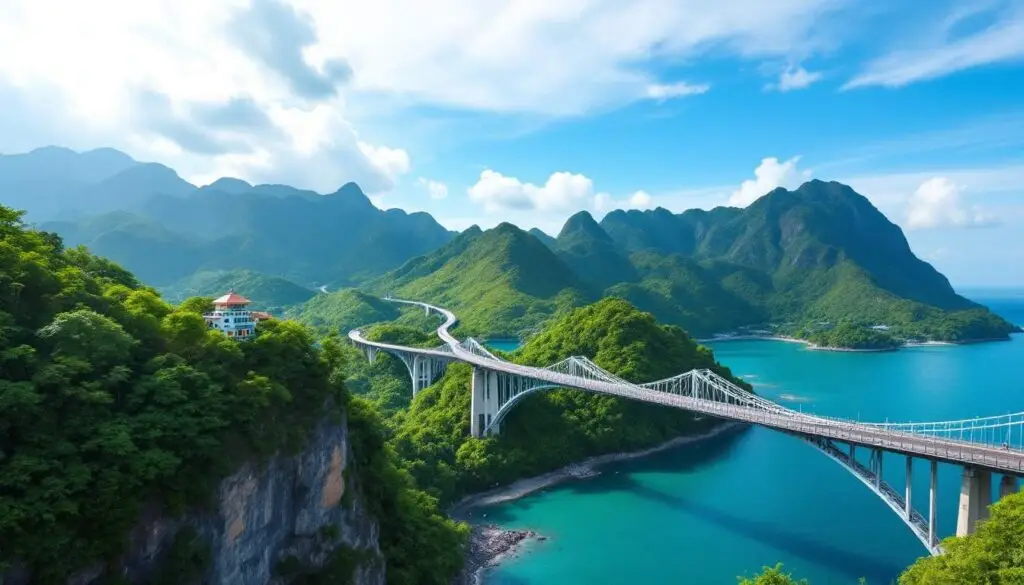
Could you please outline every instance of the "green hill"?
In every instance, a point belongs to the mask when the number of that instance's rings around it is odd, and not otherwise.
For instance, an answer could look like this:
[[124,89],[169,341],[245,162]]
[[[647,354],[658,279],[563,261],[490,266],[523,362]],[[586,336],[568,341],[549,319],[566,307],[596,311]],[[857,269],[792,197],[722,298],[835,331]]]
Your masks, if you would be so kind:
[[[795,191],[776,189],[745,209],[720,208],[709,211],[692,210],[676,215],[663,209],[610,213],[600,224],[621,248],[643,254],[640,286],[614,288],[611,292],[627,297],[672,323],[683,319],[673,316],[674,307],[693,307],[693,303],[712,302],[720,293],[702,294],[718,287],[733,298],[726,299],[736,325],[769,322],[806,324],[818,322],[843,323],[859,328],[879,324],[889,325],[889,335],[953,341],[1006,338],[1015,328],[990,311],[956,294],[945,277],[913,254],[900,228],[888,220],[868,200],[843,184],[810,180]],[[651,260],[652,256],[674,254],[695,261],[697,266],[719,276],[699,277],[692,263],[681,279],[651,276],[649,266],[666,264]],[[814,333],[797,327],[786,331],[806,336]],[[714,322],[704,317],[694,329]]]
[[[440,382],[420,392],[399,421],[393,445],[421,486],[430,486],[443,501],[452,501],[465,494],[552,470],[592,455],[645,448],[682,435],[701,432],[720,423],[710,418],[696,419],[691,413],[613,397],[563,389],[539,392],[526,397],[503,421],[501,435],[482,439],[469,438],[470,367],[454,363]],[[658,324],[651,314],[639,311],[621,299],[606,299],[557,317],[513,356],[517,362],[544,366],[574,355],[586,355],[603,368],[632,381],[652,381],[695,368],[711,368],[731,378],[729,370],[716,364],[711,350],[697,345],[681,328]]]
[[558,311],[578,304],[589,296],[587,288],[566,264],[538,239],[510,224],[505,223],[485,232],[471,228],[435,252],[411,260],[400,268],[373,281],[368,287],[379,294],[390,293],[399,297],[430,300],[455,310],[459,316],[461,330],[468,334],[483,334],[501,336],[513,336],[534,328]]
[[642,310],[652,312],[661,322],[677,325],[696,335],[707,336],[753,324],[766,323],[769,314],[761,305],[762,300],[771,290],[771,280],[757,271],[719,262],[701,262],[677,254],[663,255],[651,252],[636,252],[630,257],[641,277],[640,282],[615,284],[605,291],[606,295],[619,297],[627,300]]
[[331,378],[328,360],[314,349],[310,335],[297,324],[280,321],[265,324],[256,342],[239,344],[208,328],[201,315],[172,307],[119,266],[78,249],[66,249],[52,234],[25,229],[17,213],[0,205],[0,320],[4,325],[0,348],[4,366],[0,387],[1,451],[0,530],[0,572],[18,563],[33,572],[33,583],[64,583],[74,571],[118,558],[128,544],[128,534],[145,502],[161,502],[166,514],[181,514],[188,506],[205,504],[223,474],[231,471],[240,459],[256,458],[299,447],[325,412],[325,404],[343,405],[344,389]]
[[600,290],[617,283],[634,281],[638,278],[637,271],[608,235],[587,211],[581,211],[568,219],[555,241],[554,248],[559,257],[583,280]]
[[[160,516],[170,521],[193,511],[205,515],[221,479],[244,463],[261,464],[267,457],[300,451],[314,428],[326,421],[346,420],[352,456],[344,471],[359,487],[359,497],[380,528],[374,538],[386,558],[389,579],[396,583],[449,583],[461,567],[466,529],[445,518],[432,497],[416,489],[385,445],[387,431],[367,402],[350,396],[342,384],[343,347],[334,338],[317,345],[306,327],[282,319],[261,324],[257,338],[241,344],[208,327],[192,301],[173,308],[123,268],[78,248],[66,249],[54,234],[26,229],[19,213],[0,205],[0,353],[3,365],[0,393],[0,578],[49,585],[67,583],[87,574],[96,582],[120,582],[120,559],[137,535],[141,511],[158,505]],[[352,578],[352,552],[326,539],[317,543],[315,555],[327,563],[322,575],[304,565],[309,555],[269,551],[277,569],[303,573],[295,582],[346,582]],[[177,539],[155,570],[157,583],[196,583],[216,551],[202,538]]]
[[376,296],[349,288],[325,294],[318,294],[305,303],[291,308],[287,312],[288,317],[311,326],[323,332],[335,332],[343,334],[354,328],[398,319],[401,313],[400,305],[386,301]]
[[171,299],[178,299],[196,296],[218,296],[230,290],[237,292],[251,300],[255,309],[278,311],[284,308],[303,303],[315,296],[315,292],[284,279],[245,269],[215,271],[200,271],[161,289],[161,293]]
[[335,193],[322,196],[284,186],[257,186],[242,192],[243,182],[222,182],[231,192],[217,191],[207,187],[185,195],[154,195],[144,199],[132,213],[120,211],[80,219],[42,224],[41,228],[61,234],[71,245],[82,244],[138,273],[149,285],[167,286],[198,271],[247,269],[283,278],[307,287],[314,283],[345,286],[398,267],[408,259],[440,247],[452,236],[428,214],[376,209],[355,183],[348,183]]

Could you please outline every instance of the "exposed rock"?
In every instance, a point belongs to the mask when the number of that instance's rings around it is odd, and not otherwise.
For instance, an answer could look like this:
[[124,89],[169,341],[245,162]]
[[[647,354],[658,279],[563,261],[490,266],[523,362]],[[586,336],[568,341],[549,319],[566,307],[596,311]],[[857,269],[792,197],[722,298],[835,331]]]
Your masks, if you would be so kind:
[[495,565],[502,559],[512,554],[527,540],[533,538],[545,540],[532,531],[506,530],[494,525],[473,525],[465,556],[465,565],[462,573],[456,580],[453,585],[472,585],[478,582],[481,570],[489,566]]
[[[304,451],[294,456],[272,458],[261,465],[247,463],[220,483],[215,510],[191,513],[181,518],[164,518],[157,502],[147,506],[138,525],[130,533],[128,551],[120,562],[120,574],[129,584],[145,583],[162,570],[161,564],[179,532],[186,527],[192,527],[204,542],[209,542],[211,561],[202,583],[212,585],[275,585],[286,582],[274,573],[277,565],[286,559],[303,567],[316,568],[324,566],[335,549],[342,547],[357,551],[361,560],[355,571],[354,582],[359,585],[384,585],[385,563],[378,546],[379,525],[368,513],[350,474],[345,473],[346,461],[351,460],[346,424],[324,424],[317,428]],[[99,565],[83,570],[69,578],[68,585],[96,585],[104,575],[104,566]],[[4,585],[28,585],[32,578],[27,572],[14,570],[2,576]]]

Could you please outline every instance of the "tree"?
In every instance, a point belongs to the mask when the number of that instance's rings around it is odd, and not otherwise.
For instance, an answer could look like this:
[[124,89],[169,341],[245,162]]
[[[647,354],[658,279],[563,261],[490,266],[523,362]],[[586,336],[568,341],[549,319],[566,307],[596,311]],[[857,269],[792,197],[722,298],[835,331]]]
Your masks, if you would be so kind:
[[963,537],[952,537],[943,541],[944,555],[920,558],[900,576],[899,585],[1007,585],[1024,583],[1024,493],[1016,493],[1006,497],[991,506],[989,519],[981,523],[974,534]]
[[761,573],[749,578],[739,578],[739,585],[808,585],[807,580],[796,580],[789,574],[783,572],[783,566],[781,562],[772,567],[764,567]]

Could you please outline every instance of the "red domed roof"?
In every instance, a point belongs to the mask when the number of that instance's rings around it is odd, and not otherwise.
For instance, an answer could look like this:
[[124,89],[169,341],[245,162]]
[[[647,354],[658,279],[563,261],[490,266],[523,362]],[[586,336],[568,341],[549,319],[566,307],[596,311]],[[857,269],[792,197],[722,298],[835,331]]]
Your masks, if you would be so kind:
[[227,294],[220,297],[214,300],[214,305],[226,305],[245,304],[249,304],[251,301],[232,291]]

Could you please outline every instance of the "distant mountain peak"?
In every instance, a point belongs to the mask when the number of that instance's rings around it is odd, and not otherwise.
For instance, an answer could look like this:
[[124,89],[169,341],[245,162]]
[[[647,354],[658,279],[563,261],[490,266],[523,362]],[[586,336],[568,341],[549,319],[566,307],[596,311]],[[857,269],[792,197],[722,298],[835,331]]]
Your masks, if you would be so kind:
[[605,242],[612,243],[610,236],[604,230],[596,221],[590,213],[586,211],[580,211],[569,218],[564,225],[557,238],[559,241],[571,236],[591,238]]
[[48,145],[33,149],[26,154],[30,155],[49,154],[72,155],[77,155],[78,153],[70,148],[54,145]]
[[357,183],[349,181],[343,185],[334,193],[338,195],[367,197],[365,193]]
[[214,190],[232,194],[238,194],[251,190],[253,186],[249,183],[241,179],[229,177],[222,177],[203,187],[203,189],[210,190]]

